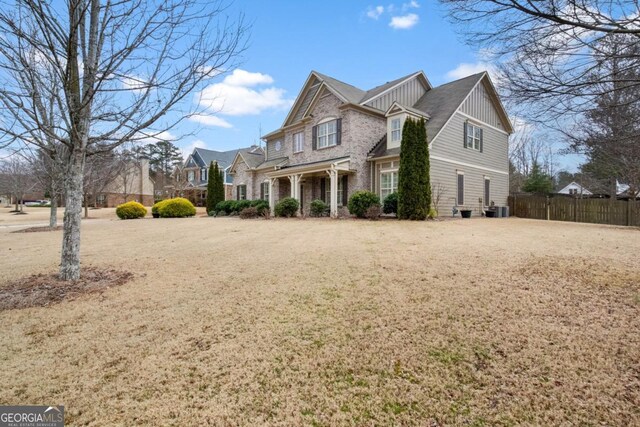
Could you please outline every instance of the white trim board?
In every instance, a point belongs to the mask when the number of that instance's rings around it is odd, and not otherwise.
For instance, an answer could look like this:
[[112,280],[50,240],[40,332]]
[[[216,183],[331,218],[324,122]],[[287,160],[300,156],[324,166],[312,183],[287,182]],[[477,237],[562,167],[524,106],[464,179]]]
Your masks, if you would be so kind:
[[430,159],[437,160],[461,166],[482,170],[502,174],[509,175],[509,171],[501,171],[496,169],[479,166],[468,163],[462,162],[441,157],[437,156],[430,155]]
[[472,116],[462,112],[463,111],[457,111],[455,112],[469,119],[473,122],[477,122],[480,126],[490,128],[494,130],[509,136],[508,132],[502,129],[500,129],[491,125]]

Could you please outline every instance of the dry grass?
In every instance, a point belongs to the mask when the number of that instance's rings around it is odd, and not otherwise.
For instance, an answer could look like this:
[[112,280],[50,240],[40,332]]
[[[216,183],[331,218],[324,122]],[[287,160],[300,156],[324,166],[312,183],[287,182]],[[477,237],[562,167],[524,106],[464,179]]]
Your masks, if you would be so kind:
[[[640,423],[640,290],[638,267],[639,230],[610,227],[520,220],[473,220],[420,223],[314,220],[241,220],[234,218],[193,218],[172,220],[90,221],[83,224],[83,259],[86,266],[144,272],[125,285],[46,308],[33,308],[0,312],[0,404],[66,404],[67,425],[466,425],[636,425]],[[11,234],[0,230],[3,247],[0,257],[2,280],[56,270],[60,233]]]

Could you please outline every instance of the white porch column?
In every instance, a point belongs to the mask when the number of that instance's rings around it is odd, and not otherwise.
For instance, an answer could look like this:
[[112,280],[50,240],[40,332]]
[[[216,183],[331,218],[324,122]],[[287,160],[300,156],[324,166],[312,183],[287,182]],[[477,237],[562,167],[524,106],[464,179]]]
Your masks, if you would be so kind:
[[297,200],[300,206],[301,199],[300,201],[300,184],[303,174],[297,174],[295,175],[291,175],[287,177],[289,178],[291,185],[291,197]]
[[337,201],[338,193],[338,170],[332,169],[327,171],[330,177],[330,215],[333,219],[338,217],[338,199]]
[[275,185],[277,178],[269,178],[269,204],[272,217],[273,216],[275,216],[275,206],[276,202],[275,193]]

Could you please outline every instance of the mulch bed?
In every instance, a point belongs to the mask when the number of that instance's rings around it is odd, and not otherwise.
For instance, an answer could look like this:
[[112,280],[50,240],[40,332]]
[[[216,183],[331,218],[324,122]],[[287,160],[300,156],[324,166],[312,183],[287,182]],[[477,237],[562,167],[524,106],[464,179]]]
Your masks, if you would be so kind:
[[112,287],[122,285],[129,281],[134,275],[130,272],[112,269],[103,269],[88,267],[82,269],[81,278],[76,281],[61,281],[56,273],[38,274],[11,281],[0,287],[0,311],[33,307],[44,307],[58,303],[64,300],[72,300],[84,294],[100,293]]
[[53,228],[51,228],[47,226],[41,226],[39,227],[32,227],[24,229],[14,231],[11,233],[23,233],[38,232],[57,231],[62,229],[64,227],[60,226],[57,226]]

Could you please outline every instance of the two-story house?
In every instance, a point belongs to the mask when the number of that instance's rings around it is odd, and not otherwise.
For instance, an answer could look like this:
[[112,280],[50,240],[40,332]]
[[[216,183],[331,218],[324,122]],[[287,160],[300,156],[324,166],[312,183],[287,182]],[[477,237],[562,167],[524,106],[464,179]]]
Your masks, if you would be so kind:
[[232,191],[233,185],[233,178],[230,173],[230,167],[236,156],[239,152],[250,153],[246,155],[256,156],[264,161],[264,150],[257,146],[252,146],[247,148],[224,151],[218,151],[199,148],[194,148],[193,152],[188,156],[183,167],[178,173],[180,173],[185,182],[185,188],[181,189],[184,196],[189,197],[196,205],[204,205],[206,198],[209,166],[213,162],[218,164],[219,169],[223,171],[223,180],[225,188],[225,199],[227,200],[235,198]]
[[299,200],[302,211],[307,213],[311,200],[322,199],[329,204],[332,217],[346,212],[347,200],[354,191],[365,189],[376,192],[382,199],[397,189],[403,123],[408,117],[425,119],[430,150],[431,182],[441,214],[455,206],[473,209],[478,215],[486,205],[507,205],[509,168],[508,163],[508,138],[513,129],[489,76],[483,72],[433,88],[423,72],[417,72],[366,91],[314,71],[309,76],[281,128],[264,136],[266,147],[262,161],[249,160],[239,152],[230,167],[235,198],[268,199],[272,208],[282,197],[293,197]]

